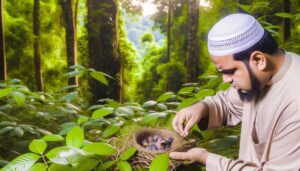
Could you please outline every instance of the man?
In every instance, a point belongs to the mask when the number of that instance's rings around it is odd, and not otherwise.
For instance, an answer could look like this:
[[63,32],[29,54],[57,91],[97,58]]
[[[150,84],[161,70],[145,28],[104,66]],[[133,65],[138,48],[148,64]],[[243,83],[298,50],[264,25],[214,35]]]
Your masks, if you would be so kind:
[[212,97],[208,97],[202,101],[179,111],[172,122],[174,130],[183,136],[187,136],[189,131],[194,124],[198,124],[201,129],[210,129],[217,128],[223,125],[228,126],[233,126],[242,123],[240,142],[239,159],[235,160],[211,153],[202,148],[194,148],[186,152],[174,152],[169,154],[171,158],[179,160],[188,160],[192,162],[198,162],[206,165],[206,170],[210,171],[241,170],[255,170],[298,171],[300,166],[300,57],[296,54],[284,51],[278,48],[277,43],[267,31],[263,29],[256,19],[249,15],[245,14],[232,14],[222,19],[212,27],[208,35],[208,49],[212,59],[217,69],[223,76],[223,81],[233,85],[227,91],[221,92]]

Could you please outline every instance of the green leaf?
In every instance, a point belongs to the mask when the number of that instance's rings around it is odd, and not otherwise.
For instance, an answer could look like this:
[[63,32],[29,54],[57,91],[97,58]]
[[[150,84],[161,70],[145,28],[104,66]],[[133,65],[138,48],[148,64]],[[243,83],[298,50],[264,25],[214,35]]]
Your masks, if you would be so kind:
[[32,153],[26,153],[19,156],[13,160],[3,168],[2,169],[1,171],[21,171],[28,170],[40,157],[39,155]]
[[6,121],[2,121],[1,123],[0,121],[0,126],[16,126],[17,124],[17,122]]
[[99,161],[95,159],[89,158],[88,159],[82,160],[79,164],[76,169],[76,171],[90,171],[96,167],[98,165]]
[[29,146],[30,151],[35,152],[33,153],[43,154],[43,153],[47,147],[47,143],[43,140],[36,140],[36,139],[32,141]]
[[119,107],[116,109],[116,113],[117,112],[122,115],[123,114],[126,116],[134,116],[134,111],[132,109],[125,107]]
[[52,134],[50,135],[46,135],[41,139],[48,142],[53,142],[64,141],[64,138],[61,136],[56,134]]
[[4,97],[10,94],[14,89],[12,88],[4,88],[6,89],[1,89],[0,92],[0,98]]
[[106,162],[98,167],[97,170],[98,171],[102,171],[107,169],[113,166],[114,165],[114,161],[110,161]]
[[154,106],[158,103],[156,101],[150,100],[146,102],[141,106],[144,108],[149,108]]
[[69,77],[69,78],[77,76],[80,76],[85,72],[81,70],[74,70],[76,71],[72,71],[65,74],[63,75],[68,77]]
[[180,103],[178,107],[176,108],[179,110],[183,108],[191,105],[200,101],[199,100],[198,98],[189,98],[187,99],[186,99]]
[[165,153],[165,154],[158,155],[151,163],[149,170],[150,171],[168,171],[169,165],[169,155]]
[[158,106],[157,107],[162,111],[164,111],[168,109],[169,108],[165,105],[161,103],[160,103],[156,105]]
[[157,102],[162,102],[166,101],[175,94],[172,92],[167,92],[163,94],[158,97]]
[[49,169],[49,171],[76,171],[76,169],[71,167],[67,165],[62,165],[54,163],[53,165],[52,163]]
[[244,5],[237,3],[238,8],[239,7],[243,10],[249,13],[250,13],[251,7],[251,5]]
[[136,153],[137,149],[138,148],[132,147],[128,149],[121,154],[120,159],[121,160],[128,160],[129,159]]
[[47,171],[47,166],[45,164],[41,163],[37,163],[33,165],[28,171]]
[[282,18],[286,18],[293,19],[294,17],[294,15],[289,13],[276,13],[275,16],[278,16]]
[[214,135],[214,131],[212,130],[206,130],[204,131],[200,131],[200,132],[206,142],[208,140]]
[[117,166],[119,170],[120,171],[132,171],[131,165],[127,162],[125,161],[121,161],[119,162],[118,162]]
[[77,121],[77,122],[79,125],[88,121],[89,119],[89,117],[82,115],[80,115]]
[[69,86],[65,86],[60,89],[62,91],[74,88],[77,88],[79,86],[75,85],[67,85]]
[[71,92],[62,97],[62,99],[63,99],[68,103],[72,102],[74,100],[78,97],[78,92]]
[[66,138],[66,145],[71,147],[80,148],[82,146],[84,139],[84,133],[83,131],[80,127],[76,126],[77,127],[73,127],[67,135]]
[[113,113],[113,108],[101,108],[103,109],[99,109],[93,112],[92,117],[94,119],[106,116],[112,113]]
[[185,94],[192,93],[194,89],[194,87],[183,87],[185,88],[181,88],[178,92],[178,94]]
[[20,127],[16,127],[13,129],[13,133],[19,137],[21,137],[25,134],[24,133],[23,129],[19,128]]
[[90,74],[93,78],[106,85],[107,86],[108,86],[108,82],[106,78],[102,72],[94,71],[95,72],[90,72]]
[[219,86],[219,90],[224,91],[231,87],[232,86],[228,83],[222,82]]
[[17,91],[13,92],[12,91],[12,96],[15,100],[17,104],[18,107],[19,105],[19,107],[24,105],[25,103],[26,96],[22,93],[20,92],[15,92]]
[[200,90],[196,95],[196,97],[200,100],[204,99],[205,97],[214,95],[214,90],[208,89],[202,89],[204,90]]
[[89,144],[86,144],[83,148],[84,151],[93,153],[99,155],[108,156],[113,155],[117,153],[116,149],[110,145],[106,143],[93,143]]
[[113,135],[119,131],[120,130],[120,126],[111,124],[111,125],[108,126],[103,132],[103,138],[107,138]]
[[3,134],[7,132],[12,130],[14,127],[8,126],[6,127],[5,127],[0,130],[0,134]]
[[76,152],[69,147],[56,147],[58,148],[54,148],[47,153],[46,156],[51,162],[58,164],[66,165],[70,163],[69,161],[69,157],[70,158],[76,154]]
[[150,124],[156,122],[159,117],[164,117],[168,114],[167,113],[161,112],[154,112],[156,113],[152,113],[148,114],[143,117],[142,118],[141,123],[144,124]]
[[87,69],[83,66],[79,65],[73,65],[68,68],[72,69],[83,70]]

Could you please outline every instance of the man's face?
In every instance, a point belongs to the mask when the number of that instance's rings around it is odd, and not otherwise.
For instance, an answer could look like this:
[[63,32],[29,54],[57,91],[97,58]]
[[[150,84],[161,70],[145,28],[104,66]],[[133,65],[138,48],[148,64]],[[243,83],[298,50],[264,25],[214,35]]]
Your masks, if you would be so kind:
[[222,73],[224,83],[225,82],[230,83],[233,88],[237,89],[241,100],[246,101],[250,101],[259,93],[260,89],[260,84],[258,79],[253,72],[248,62],[246,62],[234,60],[233,55],[227,55],[229,56],[216,57],[212,57],[212,59],[217,69],[220,73]]

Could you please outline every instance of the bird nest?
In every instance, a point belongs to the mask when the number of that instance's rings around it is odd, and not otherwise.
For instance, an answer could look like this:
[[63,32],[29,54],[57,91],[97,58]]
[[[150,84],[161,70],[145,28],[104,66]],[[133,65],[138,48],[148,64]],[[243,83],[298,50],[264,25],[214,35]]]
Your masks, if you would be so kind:
[[[163,153],[169,153],[175,151],[186,151],[195,146],[195,143],[187,140],[180,136],[176,133],[172,131],[166,129],[148,128],[141,128],[133,133],[131,136],[129,141],[127,147],[136,147],[137,149],[137,153],[131,160],[131,166],[134,168],[149,168],[151,163],[155,157]],[[153,150],[154,149],[145,148],[144,141],[148,139],[149,137],[153,137],[156,136],[161,137],[164,139],[170,139],[173,141],[168,144],[168,147],[162,150],[161,149],[157,149]],[[181,163],[182,165],[182,161],[174,160],[170,160],[170,170],[175,170]]]

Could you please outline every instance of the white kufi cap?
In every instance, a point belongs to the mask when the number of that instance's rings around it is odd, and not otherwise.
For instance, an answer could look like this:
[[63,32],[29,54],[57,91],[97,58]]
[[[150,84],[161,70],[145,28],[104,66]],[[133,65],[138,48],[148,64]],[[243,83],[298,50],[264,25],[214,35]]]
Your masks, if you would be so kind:
[[219,56],[232,55],[245,50],[249,48],[255,44],[263,37],[264,33],[264,29],[253,16],[246,14],[237,13],[239,14],[232,14],[227,16],[222,19],[212,27],[208,34],[208,50],[211,56]]

